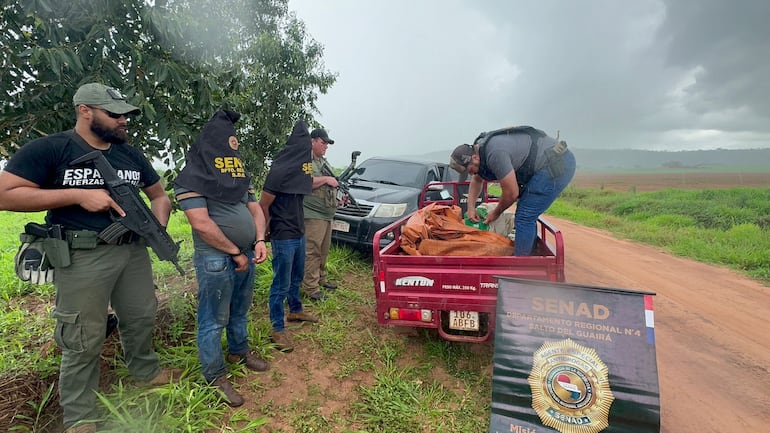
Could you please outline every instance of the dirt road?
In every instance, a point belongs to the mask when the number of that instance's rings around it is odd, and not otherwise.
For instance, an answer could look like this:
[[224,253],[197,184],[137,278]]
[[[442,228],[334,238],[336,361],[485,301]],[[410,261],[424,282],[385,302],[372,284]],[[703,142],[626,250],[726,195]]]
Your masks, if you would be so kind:
[[652,248],[616,239],[604,231],[586,228],[564,220],[546,217],[563,231],[567,247],[566,278],[571,283],[650,291],[655,292],[654,311],[657,360],[659,374],[662,433],[770,432],[770,289],[729,270],[675,257]]

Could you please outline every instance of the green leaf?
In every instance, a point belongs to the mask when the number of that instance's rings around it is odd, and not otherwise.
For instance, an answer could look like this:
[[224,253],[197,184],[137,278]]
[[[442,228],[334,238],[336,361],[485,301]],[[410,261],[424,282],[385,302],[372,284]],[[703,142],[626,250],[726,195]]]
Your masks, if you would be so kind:
[[244,163],[260,174],[264,172],[264,162],[280,149],[296,118],[302,116],[312,122],[317,94],[327,92],[337,77],[322,68],[322,47],[307,34],[302,23],[289,15],[286,0],[228,0],[225,8],[220,0],[157,2],[150,4],[144,0],[126,0],[114,2],[104,0],[32,1],[11,0],[0,18],[4,29],[24,29],[22,38],[9,37],[9,32],[0,33],[0,61],[4,62],[0,91],[10,96],[0,112],[0,130],[7,132],[0,136],[0,152],[12,153],[22,144],[43,134],[71,128],[74,122],[73,112],[65,109],[79,85],[95,80],[128,90],[132,101],[142,109],[143,115],[133,119],[131,128],[136,140],[148,154],[168,153],[173,160],[182,161],[186,149],[215,110],[224,104],[242,114],[244,121],[238,123],[240,141],[257,144],[243,148]]

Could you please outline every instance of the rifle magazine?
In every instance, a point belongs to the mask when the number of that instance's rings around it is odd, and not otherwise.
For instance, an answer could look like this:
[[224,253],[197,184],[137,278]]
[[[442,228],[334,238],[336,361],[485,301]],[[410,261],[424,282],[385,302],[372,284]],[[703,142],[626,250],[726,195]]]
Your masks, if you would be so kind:
[[103,230],[96,236],[103,241],[108,244],[113,244],[117,243],[118,239],[130,230],[120,222],[115,222]]

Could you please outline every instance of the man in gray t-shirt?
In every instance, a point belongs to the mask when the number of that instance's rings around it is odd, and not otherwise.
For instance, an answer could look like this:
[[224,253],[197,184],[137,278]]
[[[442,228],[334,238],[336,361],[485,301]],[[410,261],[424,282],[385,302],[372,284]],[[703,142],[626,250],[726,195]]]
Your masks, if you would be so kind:
[[[567,148],[565,142],[557,140],[534,128],[525,126],[502,129],[481,134],[472,145],[462,144],[454,150],[450,159],[450,166],[460,173],[472,175],[468,196],[468,204],[475,203],[480,194],[483,181],[499,182],[502,192],[498,206],[489,213],[483,223],[489,224],[496,220],[507,208],[517,202],[514,224],[515,229],[514,254],[523,256],[532,255],[537,235],[537,220],[548,208],[569,183],[574,175],[576,165],[574,156]],[[474,206],[468,205],[468,218],[474,221],[480,221]]]
[[[219,109],[205,125],[188,151],[184,167],[173,183],[176,198],[190,224],[195,249],[193,258],[198,286],[197,335],[198,354],[202,375],[207,383],[221,392],[229,405],[236,407],[244,403],[244,397],[234,389],[228,378],[228,368],[224,361],[242,364],[253,371],[266,371],[269,367],[267,362],[250,349],[248,338],[248,312],[253,300],[255,266],[267,260],[267,250],[265,244],[266,222],[262,209],[258,204],[250,178],[241,158],[234,124],[240,117],[240,113]],[[222,333],[226,331],[227,355],[222,354]]]

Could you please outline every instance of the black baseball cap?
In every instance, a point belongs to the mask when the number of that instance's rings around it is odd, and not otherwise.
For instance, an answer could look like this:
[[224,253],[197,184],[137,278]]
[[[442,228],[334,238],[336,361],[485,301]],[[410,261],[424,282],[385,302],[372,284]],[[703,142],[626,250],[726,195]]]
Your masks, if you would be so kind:
[[312,140],[312,138],[319,138],[323,140],[325,142],[329,144],[334,144],[334,140],[330,139],[326,131],[323,129],[318,128],[313,130],[310,135]]

